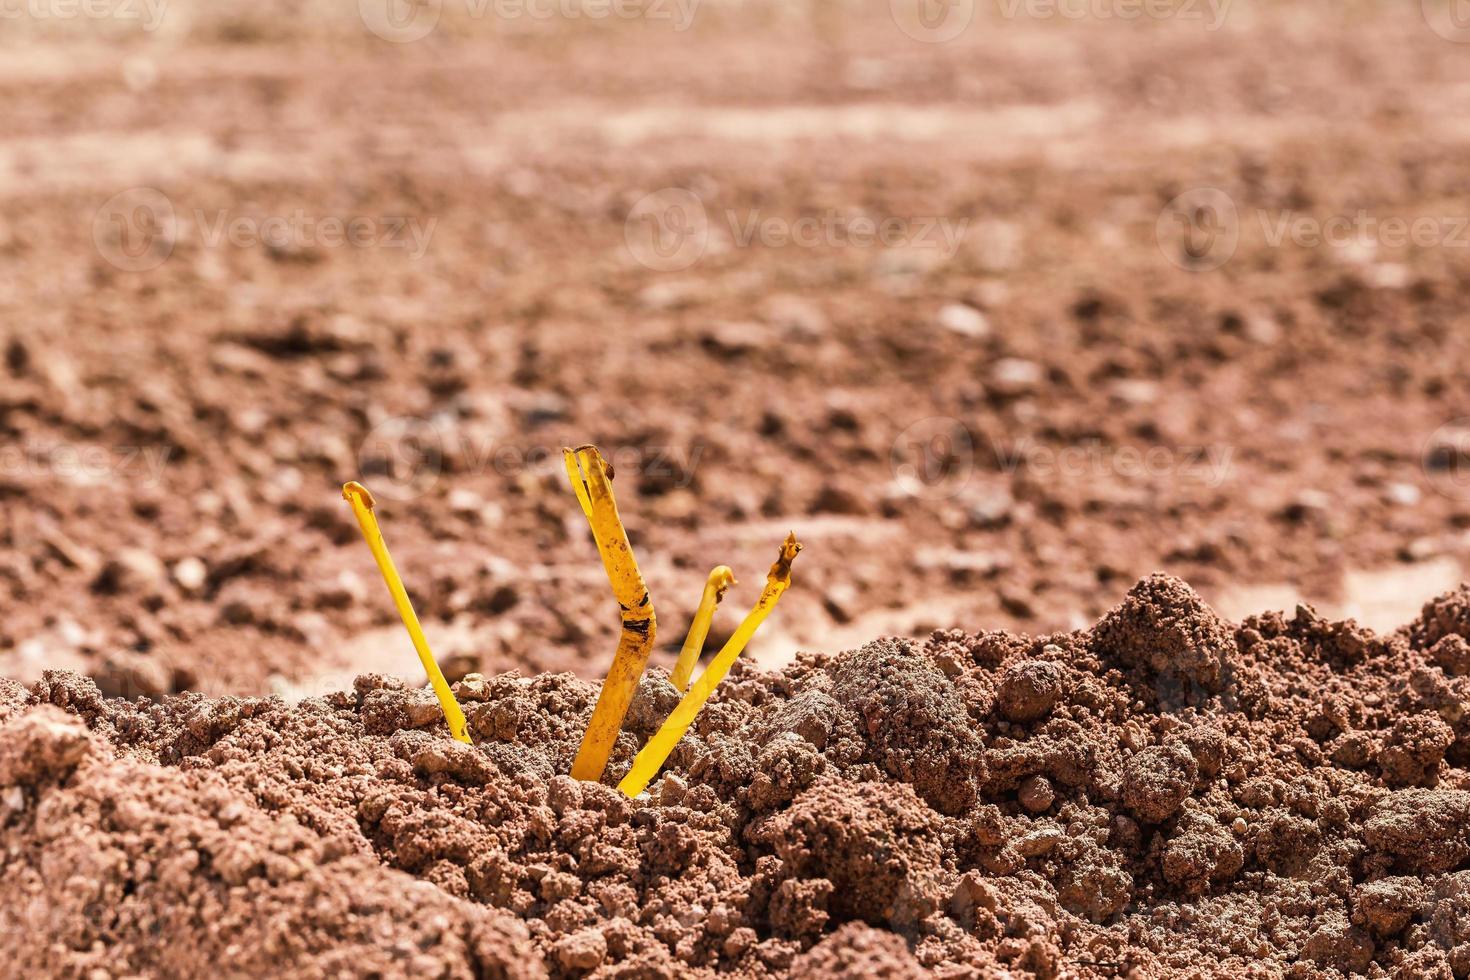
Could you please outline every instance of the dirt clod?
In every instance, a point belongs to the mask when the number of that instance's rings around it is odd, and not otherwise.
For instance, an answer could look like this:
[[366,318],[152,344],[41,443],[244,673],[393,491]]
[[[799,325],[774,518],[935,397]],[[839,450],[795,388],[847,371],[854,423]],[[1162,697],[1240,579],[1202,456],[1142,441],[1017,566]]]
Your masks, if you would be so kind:
[[1038,720],[1049,713],[1061,694],[1061,672],[1058,665],[1044,661],[1027,660],[1012,664],[1004,671],[1000,686],[1000,705],[1005,716],[1012,721],[1027,722]]
[[1123,773],[1123,800],[1136,816],[1149,823],[1159,823],[1171,817],[1192,791],[1198,776],[1198,768],[1192,756],[1181,746],[1155,746],[1137,753],[1128,760]]
[[870,758],[888,774],[909,783],[934,807],[945,814],[961,813],[973,804],[984,765],[981,747],[968,721],[965,704],[951,680],[928,658],[903,641],[877,641],[839,659],[832,669],[832,696],[867,737]]
[[1102,620],[1093,636],[1093,646],[1102,656],[1145,669],[1158,685],[1161,696],[1172,685],[1184,685],[1186,697],[1196,692],[1213,693],[1219,689],[1222,669],[1235,648],[1228,625],[1185,583],[1167,575],[1151,575],[1130,590],[1123,604]]

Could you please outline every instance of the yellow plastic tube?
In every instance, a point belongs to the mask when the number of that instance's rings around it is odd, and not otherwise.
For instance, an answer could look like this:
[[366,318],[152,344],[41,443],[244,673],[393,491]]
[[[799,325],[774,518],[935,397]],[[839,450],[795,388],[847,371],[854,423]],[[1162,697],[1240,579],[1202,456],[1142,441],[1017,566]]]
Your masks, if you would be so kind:
[[716,687],[725,677],[744,648],[790,584],[792,563],[802,547],[792,533],[784,543],[777,561],[771,566],[765,587],[754,607],[657,732],[636,756],[632,767],[617,788],[630,798],[639,796],[662,767],[668,756],[683,737]]
[[387,548],[375,515],[375,501],[370,492],[361,483],[349,482],[343,486],[343,497],[351,506],[374,558],[381,572],[415,649],[441,706],[451,733],[456,740],[467,744],[473,744],[467,732],[466,718],[432,654],[415,611]]
[[567,472],[579,502],[588,520],[620,611],[622,626],[619,643],[570,773],[578,780],[596,781],[601,778],[655,641],[656,621],[651,599],[627,538],[611,489],[612,469],[593,446],[563,450]]
[[676,690],[682,691],[687,688],[695,665],[702,651],[717,607],[726,592],[735,582],[733,572],[728,566],[719,565],[710,572],[699,604],[670,679]]

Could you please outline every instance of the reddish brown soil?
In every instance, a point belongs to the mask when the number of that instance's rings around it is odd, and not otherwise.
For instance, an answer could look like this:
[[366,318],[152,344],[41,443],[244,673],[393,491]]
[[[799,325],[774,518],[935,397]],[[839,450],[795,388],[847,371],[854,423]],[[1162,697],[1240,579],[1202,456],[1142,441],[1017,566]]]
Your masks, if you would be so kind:
[[[278,699],[172,697],[159,704],[104,699],[90,680],[63,671],[3,692],[0,752],[7,949],[16,969],[85,976],[94,967],[131,975],[204,975],[221,962],[245,975],[582,976],[1324,976],[1467,977],[1470,961],[1470,589],[1436,598],[1412,626],[1386,637],[1304,608],[1227,624],[1179,579],[1151,576],[1090,630],[1041,636],[940,631],[922,646],[884,639],[835,657],[805,656],[778,673],[738,666],[644,798],[565,777],[596,689],[569,674],[471,676],[456,686],[477,745],[452,742],[429,694],[378,675],[361,676],[351,690],[289,706]],[[607,776],[614,782],[675,695],[658,670],[646,679]]]
[[[396,45],[368,34],[353,2],[170,2],[156,33],[105,20],[31,17],[64,0],[26,0],[0,20],[0,763],[0,974],[81,976],[990,975],[1470,976],[1469,595],[1452,591],[1399,633],[1375,635],[1328,611],[1369,606],[1390,631],[1460,575],[1470,537],[1470,418],[1466,184],[1470,184],[1470,60],[1425,19],[1437,2],[1232,3],[1220,31],[1188,19],[1009,18],[981,3],[973,27],[944,45],[905,37],[885,3],[702,3],[687,32],[656,22],[472,18],[453,0],[430,38]],[[614,606],[555,452],[587,441],[614,459],[620,503],[664,626],[654,664],[670,665],[709,567],[729,562],[740,577],[710,638],[720,643],[788,529],[807,544],[792,589],[644,802],[566,780],[566,768],[615,638]],[[357,477],[377,492],[387,536],[477,734],[475,749],[449,742],[337,488]],[[405,220],[433,230],[421,248],[211,242],[217,221],[292,218]],[[714,225],[704,256],[683,270],[649,268],[629,220],[646,194],[672,188],[697,194]],[[1239,245],[1217,269],[1169,232],[1168,203],[1201,186],[1223,191],[1239,212]],[[740,243],[743,227],[836,217],[899,221],[919,245]],[[1281,220],[1430,220],[1444,239],[1426,244],[1272,244]],[[167,197],[181,228],[153,268],[131,268],[121,231],[153,192]],[[610,783],[674,701],[655,671],[626,724]]]

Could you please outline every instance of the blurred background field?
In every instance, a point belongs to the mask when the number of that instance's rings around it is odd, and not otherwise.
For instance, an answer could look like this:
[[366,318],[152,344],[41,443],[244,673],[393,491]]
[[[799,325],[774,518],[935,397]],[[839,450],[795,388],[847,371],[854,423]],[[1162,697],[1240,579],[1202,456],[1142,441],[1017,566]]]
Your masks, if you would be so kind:
[[764,662],[937,627],[1067,630],[1089,622],[1150,570],[1179,573],[1228,613],[1306,599],[1390,628],[1459,578],[1470,526],[1470,485],[1461,480],[1469,233],[1470,50],[1449,5],[1410,3],[1147,4],[1006,2],[529,4],[241,3],[25,0],[0,21],[0,598],[0,674],[32,680],[44,667],[78,666],[115,693],[322,693],[369,669],[411,674],[414,663],[337,488],[358,477],[380,494],[388,539],[448,669],[602,672],[615,635],[604,577],[560,468],[559,446],[596,441],[617,463],[620,502],[665,627],[658,662],[670,663],[709,566],[729,562],[741,578],[730,608],[747,606],[788,528],[807,544],[795,587],[751,649]]

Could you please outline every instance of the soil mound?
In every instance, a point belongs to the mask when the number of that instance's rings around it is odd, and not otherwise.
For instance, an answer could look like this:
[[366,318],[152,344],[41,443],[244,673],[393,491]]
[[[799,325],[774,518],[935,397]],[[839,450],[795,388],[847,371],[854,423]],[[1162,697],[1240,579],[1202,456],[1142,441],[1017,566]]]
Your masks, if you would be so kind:
[[804,655],[778,673],[738,665],[643,799],[629,801],[614,789],[669,694],[658,675],[645,682],[648,718],[624,731],[603,786],[564,776],[597,691],[571,674],[470,676],[456,686],[478,744],[450,741],[429,695],[389,678],[366,674],[348,691],[289,705],[278,699],[108,700],[88,678],[55,671],[30,688],[0,684],[1,927],[15,971],[82,974],[487,977],[1173,975],[1470,976],[1470,680],[1445,650],[1470,638],[1460,593],[1430,602],[1422,619],[1387,637],[1320,618],[1307,607],[1226,624],[1180,580],[1151,576],[1093,629],[1041,637],[940,631],[922,646],[886,639],[834,657]]

